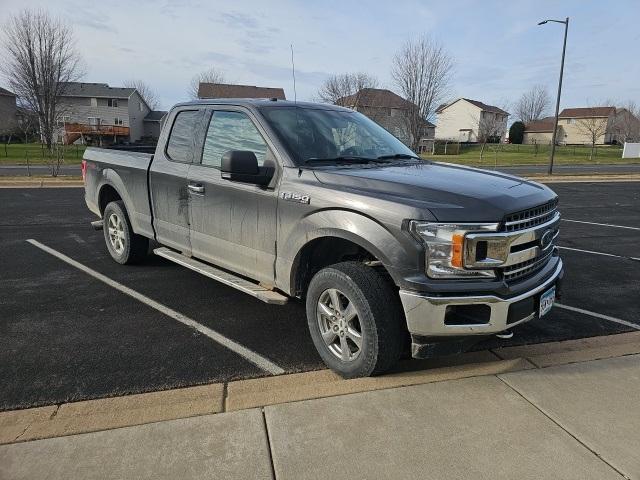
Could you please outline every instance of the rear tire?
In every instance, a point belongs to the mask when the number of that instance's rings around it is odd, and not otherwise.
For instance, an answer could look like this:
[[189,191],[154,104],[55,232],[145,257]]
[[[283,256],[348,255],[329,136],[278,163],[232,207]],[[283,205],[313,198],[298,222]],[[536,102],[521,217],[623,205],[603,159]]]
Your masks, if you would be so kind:
[[306,310],[310,334],[321,357],[327,366],[345,378],[363,377],[383,373],[395,365],[399,358],[404,344],[406,331],[403,325],[404,320],[397,290],[388,278],[373,268],[358,262],[343,262],[322,269],[311,280],[306,297]]
[[119,200],[108,203],[103,214],[103,229],[106,246],[112,258],[117,262],[121,264],[131,264],[138,263],[147,257],[149,243],[147,238],[133,232],[129,218],[122,200]]

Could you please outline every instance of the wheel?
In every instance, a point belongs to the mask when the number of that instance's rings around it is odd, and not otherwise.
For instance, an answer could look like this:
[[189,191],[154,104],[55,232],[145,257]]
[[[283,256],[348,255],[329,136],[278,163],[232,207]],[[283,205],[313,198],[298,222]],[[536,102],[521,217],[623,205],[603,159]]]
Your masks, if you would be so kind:
[[133,232],[124,204],[120,199],[109,203],[106,207],[103,214],[103,230],[107,248],[112,258],[117,262],[121,264],[131,264],[139,262],[147,256],[148,248],[148,239]]
[[383,373],[396,363],[401,353],[406,334],[403,324],[403,315],[397,291],[394,285],[378,271],[359,262],[343,262],[320,270],[311,280],[306,297],[306,310],[310,334],[321,357],[327,366],[345,378],[352,378],[368,376]]

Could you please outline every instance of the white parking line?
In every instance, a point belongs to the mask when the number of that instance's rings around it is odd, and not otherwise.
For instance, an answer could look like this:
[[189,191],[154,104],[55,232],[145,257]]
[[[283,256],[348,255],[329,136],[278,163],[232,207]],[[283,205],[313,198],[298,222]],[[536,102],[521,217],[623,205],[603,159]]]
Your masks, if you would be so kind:
[[559,246],[557,248],[565,250],[574,251],[592,254],[612,257],[625,259],[629,259],[633,260],[640,261],[640,258],[634,257],[623,256],[614,254],[607,253],[594,251],[575,248]]
[[558,303],[554,303],[554,307],[556,307],[567,310],[580,313],[594,317],[623,325],[640,331],[640,325],[624,320],[598,313]]
[[181,323],[190,327],[207,336],[216,342],[234,352],[265,371],[275,375],[283,374],[285,371],[280,367],[264,357],[215,331],[176,311],[155,301],[154,300],[127,287],[59,252],[33,239],[28,239],[27,242],[72,266],[84,272],[98,280],[131,297],[168,316]]
[[574,220],[563,218],[562,217],[561,221],[586,224],[601,226],[616,228],[628,229],[638,231],[640,231],[640,228],[638,227],[625,226],[610,224],[591,222],[584,221]]

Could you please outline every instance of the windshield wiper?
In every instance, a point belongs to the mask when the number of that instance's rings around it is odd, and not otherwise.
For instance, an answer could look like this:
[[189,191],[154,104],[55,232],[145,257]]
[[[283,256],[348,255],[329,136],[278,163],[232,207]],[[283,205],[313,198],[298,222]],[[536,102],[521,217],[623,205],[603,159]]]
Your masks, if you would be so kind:
[[309,158],[305,160],[305,163],[338,163],[340,162],[352,164],[366,164],[371,162],[378,163],[383,159],[369,157],[357,156],[335,156],[337,157],[323,158]]
[[393,154],[378,156],[377,159],[379,160],[383,160],[402,159],[416,159],[421,160],[421,158],[415,155],[409,154],[395,153],[397,154]]

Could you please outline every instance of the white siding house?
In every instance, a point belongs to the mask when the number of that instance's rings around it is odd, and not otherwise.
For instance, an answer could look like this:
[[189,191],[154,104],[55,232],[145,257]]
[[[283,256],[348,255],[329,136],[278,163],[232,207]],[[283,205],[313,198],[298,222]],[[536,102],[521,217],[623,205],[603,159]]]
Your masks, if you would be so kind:
[[507,121],[509,113],[495,106],[485,104],[478,101],[464,98],[460,98],[447,104],[442,105],[436,110],[437,118],[435,136],[436,140],[446,140],[472,143],[482,141],[482,137],[490,137],[497,141],[503,141],[507,130]]
[[97,83],[68,82],[64,86],[58,109],[59,140],[65,143],[72,143],[78,141],[94,141],[114,143],[139,141],[144,135],[144,119],[152,111],[139,94],[135,88],[127,88],[111,87],[107,84]]

